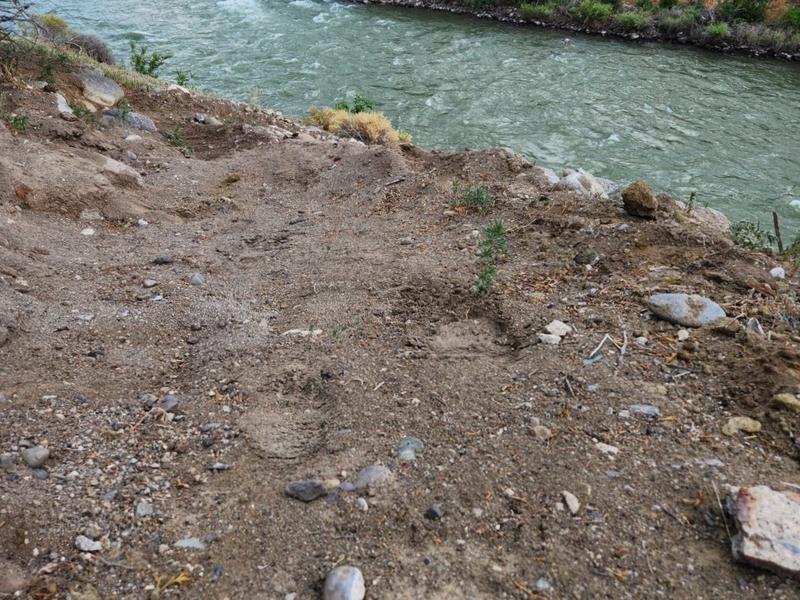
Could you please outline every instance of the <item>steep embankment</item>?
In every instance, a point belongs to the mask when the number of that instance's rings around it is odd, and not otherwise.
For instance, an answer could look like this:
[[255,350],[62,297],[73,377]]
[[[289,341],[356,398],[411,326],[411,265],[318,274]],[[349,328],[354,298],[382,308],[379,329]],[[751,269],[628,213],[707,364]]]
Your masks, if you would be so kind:
[[[798,390],[797,311],[795,280],[774,280],[772,258],[733,247],[726,236],[662,197],[657,222],[626,215],[620,199],[555,187],[547,173],[504,151],[430,153],[411,146],[372,146],[336,138],[255,109],[184,92],[127,90],[128,109],[152,118],[159,132],[138,131],[109,118],[61,119],[55,94],[30,85],[40,66],[23,64],[15,80],[2,84],[10,112],[29,115],[23,132],[0,127],[0,534],[0,593],[24,587],[31,598],[69,597],[316,598],[328,570],[343,563],[361,568],[370,598],[705,597],[790,598],[795,582],[734,563],[720,501],[730,485],[767,484],[779,489],[797,480],[796,413],[772,406],[773,395]],[[719,302],[731,317],[708,328],[684,328],[656,318],[645,306],[654,292],[699,292]],[[454,179],[486,187],[494,204],[484,213],[452,206]],[[491,223],[502,220],[506,235],[491,234],[496,275],[488,296],[473,291]],[[76,107],[86,97],[70,66],[60,66],[53,86]],[[356,474],[372,463],[389,467],[389,481],[360,490]],[[288,482],[317,478],[304,492],[321,498],[305,503],[284,494]],[[732,430],[730,418],[745,415],[761,423],[756,433]]]

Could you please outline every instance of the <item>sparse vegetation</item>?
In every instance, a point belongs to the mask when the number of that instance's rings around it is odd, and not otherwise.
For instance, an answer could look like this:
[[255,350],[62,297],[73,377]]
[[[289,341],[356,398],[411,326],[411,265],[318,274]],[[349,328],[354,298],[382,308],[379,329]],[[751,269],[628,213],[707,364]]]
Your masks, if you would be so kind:
[[49,87],[54,88],[56,87],[56,82],[53,69],[53,65],[47,62],[42,68],[40,73],[38,77],[39,80],[45,82]]
[[759,222],[754,223],[749,221],[740,221],[731,225],[730,231],[730,235],[735,244],[757,250],[762,250],[770,248],[777,242],[775,235],[769,231],[762,228]]
[[84,53],[91,58],[101,63],[112,65],[116,65],[116,60],[113,53],[108,45],[102,39],[95,35],[77,34],[69,40],[69,45]]
[[193,149],[188,145],[186,143],[183,137],[183,132],[180,126],[176,125],[173,129],[164,133],[164,136],[170,144],[180,149],[185,156],[191,156],[193,153]]
[[410,134],[396,131],[387,117],[381,113],[375,112],[353,112],[342,109],[330,108],[320,108],[312,107],[309,111],[309,117],[308,122],[332,133],[356,139],[366,143],[377,143],[381,144],[396,143],[403,141],[410,141]]
[[175,80],[176,84],[184,87],[188,85],[190,81],[193,77],[192,73],[178,69],[175,72]]
[[519,10],[521,16],[526,19],[531,20],[546,20],[552,18],[555,12],[555,8],[553,4],[547,3],[543,4],[529,3],[527,2],[520,5]]
[[610,19],[614,12],[613,6],[596,0],[582,0],[575,10],[576,15],[587,22],[603,22]]
[[134,70],[140,74],[152,77],[157,77],[159,69],[164,65],[171,56],[170,54],[162,53],[155,51],[149,54],[147,46],[139,46],[133,41],[130,42],[131,54],[131,63]]
[[344,100],[336,102],[334,106],[335,110],[342,110],[354,114],[373,111],[375,107],[375,103],[373,100],[357,94],[354,98],[352,107]]
[[709,25],[705,28],[705,32],[709,35],[713,37],[722,38],[727,38],[730,34],[730,26],[726,23],[714,23]]
[[508,250],[507,231],[503,222],[499,220],[495,220],[484,228],[482,238],[478,250],[478,257],[482,266],[476,277],[474,289],[478,295],[488,295],[492,291],[495,278],[497,274],[497,263],[508,257]]
[[91,111],[82,104],[81,103],[77,103],[70,106],[72,110],[74,115],[85,122],[92,124],[96,121],[96,117],[95,113]]
[[12,114],[7,117],[7,121],[9,125],[15,132],[20,133],[25,133],[28,127],[29,123],[29,116],[23,112],[19,114]]
[[485,186],[475,186],[467,185],[457,179],[452,182],[452,192],[453,198],[451,204],[454,207],[464,207],[482,212],[486,212],[493,207],[493,200],[489,191]]
[[613,20],[615,24],[626,30],[633,31],[646,31],[652,26],[653,18],[650,14],[640,11],[631,11],[620,13],[614,15]]

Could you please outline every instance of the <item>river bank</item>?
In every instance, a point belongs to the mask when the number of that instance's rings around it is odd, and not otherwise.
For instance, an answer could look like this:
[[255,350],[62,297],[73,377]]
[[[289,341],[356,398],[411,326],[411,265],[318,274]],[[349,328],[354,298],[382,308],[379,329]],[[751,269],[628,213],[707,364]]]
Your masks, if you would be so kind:
[[[693,18],[686,18],[683,13],[654,15],[637,12],[610,14],[599,19],[578,15],[568,10],[557,10],[547,3],[526,5],[531,13],[527,17],[525,8],[520,6],[481,4],[470,5],[457,0],[451,2],[436,0],[351,0],[357,4],[392,6],[440,11],[473,16],[518,25],[526,25],[606,37],[613,37],[630,41],[671,43],[690,46],[725,53],[794,61],[800,60],[800,28],[794,32],[762,25],[742,24],[725,25],[721,30],[708,29],[713,22],[713,17],[704,16],[706,23],[700,24]],[[621,16],[615,22],[611,16]],[[633,15],[626,20],[625,14]]]
[[[0,140],[0,594],[37,598],[296,598],[377,599],[672,597],[793,598],[795,581],[733,559],[730,536],[738,511],[722,505],[731,485],[790,489],[798,477],[796,432],[800,368],[798,288],[792,264],[733,245],[726,232],[662,196],[607,194],[578,172],[561,181],[507,150],[429,152],[409,144],[370,145],[329,135],[269,111],[107,69],[120,88],[87,66],[25,51],[0,84],[5,111]],[[698,293],[715,301],[710,327],[670,312],[654,294]],[[349,595],[325,594],[327,573],[347,564],[364,576]]]

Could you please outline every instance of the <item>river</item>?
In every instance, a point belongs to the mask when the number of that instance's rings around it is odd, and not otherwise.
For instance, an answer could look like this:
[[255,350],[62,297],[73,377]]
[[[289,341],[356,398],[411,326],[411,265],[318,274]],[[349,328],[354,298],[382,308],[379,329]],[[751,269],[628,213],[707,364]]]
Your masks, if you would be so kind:
[[171,79],[178,68],[193,73],[193,84],[205,90],[278,109],[291,116],[302,117],[310,105],[327,105],[358,92],[377,101],[380,109],[425,148],[449,150],[493,146],[511,147],[546,167],[579,166],[623,184],[640,177],[684,200],[695,191],[697,203],[719,208],[733,218],[771,223],[770,211],[777,210],[783,218],[786,239],[800,232],[800,207],[791,206],[794,198],[800,206],[800,65],[728,56],[682,47],[635,43],[504,24],[443,13],[309,0],[39,0],[38,9],[51,8],[78,29],[99,34],[111,44],[118,57],[128,61],[130,39],[173,54],[161,75]]

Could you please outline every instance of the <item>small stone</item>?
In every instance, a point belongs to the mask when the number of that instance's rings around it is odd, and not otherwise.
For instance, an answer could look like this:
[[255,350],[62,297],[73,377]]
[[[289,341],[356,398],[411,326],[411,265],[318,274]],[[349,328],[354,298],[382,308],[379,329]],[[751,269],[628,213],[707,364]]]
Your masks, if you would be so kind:
[[559,320],[554,320],[545,327],[546,333],[562,338],[569,334],[573,331],[573,328],[565,323]]
[[700,327],[711,324],[726,317],[726,313],[718,304],[707,298],[697,295],[691,295],[680,293],[653,294],[649,299],[648,307],[658,317],[686,327]]
[[286,495],[290,497],[308,503],[326,494],[326,488],[322,481],[314,479],[315,480],[300,480],[289,483],[284,490]]
[[678,341],[682,342],[688,340],[690,336],[690,335],[689,331],[685,329],[682,329],[678,331],[677,336]]
[[49,477],[49,472],[43,468],[33,469],[31,472],[34,478],[38,480],[47,480]]
[[576,264],[583,265],[593,265],[599,260],[599,256],[597,252],[594,248],[590,247],[585,247],[580,250],[575,256],[573,260]]
[[657,214],[658,202],[653,193],[650,187],[645,181],[637,180],[624,189],[622,193],[624,207],[626,212],[630,215],[649,219],[655,219]]
[[800,412],[800,400],[795,395],[787,393],[784,393],[773,396],[772,403],[779,408],[796,412]]
[[777,266],[770,270],[770,276],[777,280],[781,280],[785,279],[786,273],[784,267]]
[[85,221],[100,221],[104,220],[104,218],[98,209],[85,209],[81,211],[79,218]]
[[776,491],[764,485],[751,487],[743,487],[732,490],[727,500],[728,509],[736,525],[737,533],[731,540],[732,551],[734,559],[784,575],[797,577],[800,573],[800,493],[793,491]]
[[399,460],[403,462],[414,462],[417,458],[416,453],[422,451],[424,448],[424,443],[416,437],[406,437],[401,440],[397,448],[397,455]]
[[548,427],[540,425],[535,425],[533,428],[533,432],[535,436],[538,440],[543,442],[549,440],[552,436],[552,432]]
[[15,456],[10,453],[4,453],[0,455],[0,469],[7,471],[13,471],[15,464]]
[[92,553],[102,551],[102,544],[87,537],[83,535],[78,535],[75,540],[75,544],[76,548],[83,552],[88,552]]
[[204,284],[206,280],[205,281],[205,277],[201,274],[199,273],[195,273],[191,276],[190,280],[190,284],[195,286],[199,286]]
[[134,134],[128,134],[124,139],[124,141],[129,142],[137,142],[142,140],[143,139],[140,135]]
[[151,288],[156,286],[157,285],[157,281],[153,279],[145,279],[143,282],[143,287],[146,288]]
[[137,503],[136,508],[136,516],[140,518],[151,516],[154,514],[154,510],[153,505],[149,502],[145,500],[142,500]]
[[104,533],[102,529],[97,524],[93,523],[85,527],[84,534],[85,536],[93,540],[99,539]]
[[364,489],[377,487],[390,481],[392,475],[390,470],[384,465],[377,464],[371,465],[364,468],[359,472],[353,485],[355,490],[359,491]]
[[436,503],[431,506],[426,512],[425,517],[431,520],[440,520],[444,516],[444,512],[443,508],[441,504]]
[[326,578],[324,585],[323,596],[323,600],[362,600],[365,596],[365,585],[364,578],[361,572],[358,568],[350,566],[341,566],[332,570]]
[[156,265],[165,265],[174,263],[174,258],[170,255],[159,255],[153,259],[152,263]]
[[609,456],[614,456],[619,453],[619,449],[612,445],[606,444],[598,441],[595,445],[596,449]]
[[553,591],[553,587],[547,579],[543,578],[539,578],[535,583],[535,587],[538,592],[547,593]]
[[171,393],[168,393],[163,396],[162,400],[155,406],[160,409],[166,412],[174,412],[177,407],[179,403],[177,396]]
[[740,432],[751,433],[756,433],[761,431],[762,427],[761,423],[758,421],[749,417],[741,416],[736,416],[729,419],[727,423],[723,426],[722,431],[726,436],[733,436]]
[[85,236],[93,236],[96,232],[97,231],[93,228],[89,227],[82,229],[80,233]]
[[207,549],[207,544],[203,541],[198,538],[194,537],[188,537],[180,540],[175,543],[175,547],[185,549],[198,550],[202,551]]
[[570,512],[575,516],[579,511],[581,506],[580,502],[577,497],[573,494],[567,491],[562,491],[561,495]]
[[21,452],[23,459],[28,466],[35,469],[43,466],[50,456],[50,450],[41,446],[35,446],[26,449]]
[[537,337],[541,343],[549,345],[558,345],[561,341],[561,337],[557,335],[543,333],[539,333]]
[[653,405],[649,404],[633,404],[628,407],[628,411],[633,415],[639,415],[644,416],[650,418],[656,418],[660,416],[660,412],[659,408]]
[[365,498],[358,496],[360,497],[356,498],[355,504],[358,509],[363,511],[365,512],[368,510],[369,506],[367,501]]

